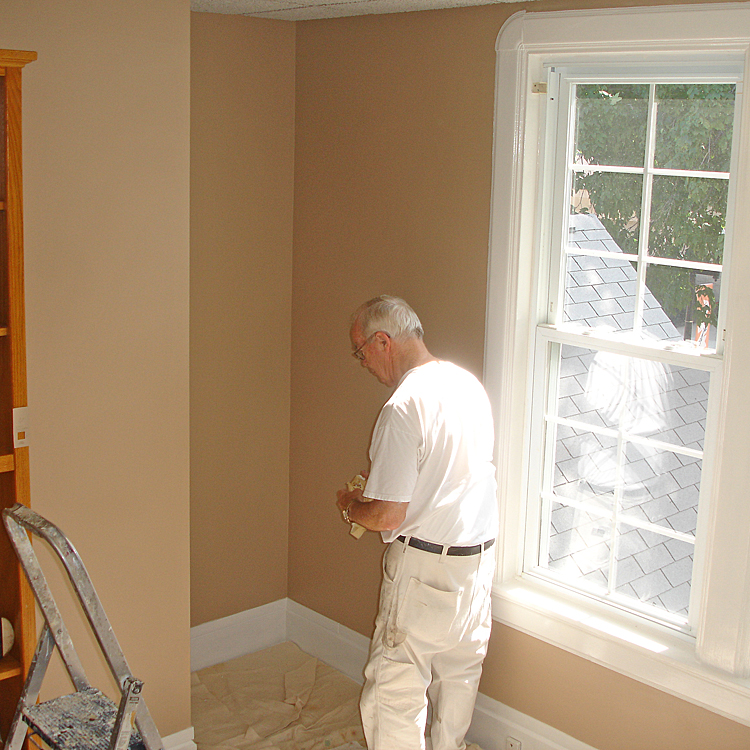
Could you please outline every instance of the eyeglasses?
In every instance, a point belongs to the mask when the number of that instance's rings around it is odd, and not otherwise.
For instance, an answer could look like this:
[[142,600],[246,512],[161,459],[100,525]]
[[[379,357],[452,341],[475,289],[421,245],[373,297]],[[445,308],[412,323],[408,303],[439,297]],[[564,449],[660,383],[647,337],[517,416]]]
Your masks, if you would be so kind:
[[368,344],[373,337],[379,333],[381,333],[390,339],[390,334],[384,331],[376,331],[371,334],[359,348],[353,352],[352,351],[352,356],[359,361],[365,361],[365,355],[363,351],[364,347]]

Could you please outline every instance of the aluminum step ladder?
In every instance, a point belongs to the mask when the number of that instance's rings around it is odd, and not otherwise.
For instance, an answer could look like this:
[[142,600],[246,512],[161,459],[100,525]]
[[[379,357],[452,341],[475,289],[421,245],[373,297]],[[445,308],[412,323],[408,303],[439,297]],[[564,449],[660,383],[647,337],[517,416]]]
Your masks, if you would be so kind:
[[[27,736],[35,745],[40,740],[52,750],[163,750],[163,742],[141,696],[143,682],[133,677],[79,554],[59,528],[27,507],[17,504],[3,511],[3,520],[16,553],[32,588],[45,622],[3,750],[21,750]],[[119,706],[89,683],[41,568],[27,531],[44,540],[60,559],[120,691]],[[43,677],[56,647],[76,691],[38,704]]]

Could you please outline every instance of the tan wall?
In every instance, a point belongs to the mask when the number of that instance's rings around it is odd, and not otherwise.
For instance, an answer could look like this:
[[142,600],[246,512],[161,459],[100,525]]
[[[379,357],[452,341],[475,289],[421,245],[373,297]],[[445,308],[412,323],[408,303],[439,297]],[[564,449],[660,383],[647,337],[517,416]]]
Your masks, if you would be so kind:
[[[24,70],[25,229],[29,400],[31,415],[31,489],[33,506],[68,532],[81,553],[135,674],[145,680],[144,696],[164,736],[190,727],[189,678],[189,551],[188,318],[189,0],[2,0],[0,47],[35,50],[40,58]],[[91,677],[98,684],[104,669],[78,617],[67,622]],[[53,674],[50,691],[62,685]]]
[[[505,17],[522,6],[504,6],[291,25],[203,18],[195,27],[202,43],[231,33],[233,41],[212,50],[235,64],[237,79],[215,68],[209,81],[210,55],[201,58],[198,96],[247,97],[250,113],[264,106],[256,136],[273,162],[269,167],[256,149],[243,150],[241,118],[226,103],[224,133],[241,135],[235,151],[206,137],[193,162],[221,191],[193,204],[194,276],[212,283],[192,287],[195,429],[193,486],[201,500],[228,492],[240,498],[224,524],[196,529],[194,570],[213,562],[242,556],[259,544],[265,553],[223,578],[195,572],[197,623],[285,595],[286,436],[291,433],[289,593],[294,599],[361,632],[369,633],[376,600],[380,546],[375,538],[351,541],[332,507],[333,489],[365,464],[366,436],[385,393],[349,360],[345,320],[356,303],[383,289],[405,295],[421,311],[433,351],[481,371],[491,143],[493,41]],[[147,681],[146,697],[164,735],[188,726],[188,315],[188,5],[186,0],[65,0],[4,0],[0,47],[38,50],[40,57],[25,73],[25,173],[29,394],[32,411],[32,496],[35,507],[62,525],[80,548],[135,672]],[[500,626],[493,637],[483,688],[487,694],[605,750],[631,748],[650,736],[659,750],[749,746],[748,730]],[[299,33],[295,266],[290,272],[290,135],[293,28]],[[289,331],[294,351],[291,381],[293,428],[289,429]],[[610,697],[628,696],[632,711],[613,713]],[[221,165],[240,164],[234,175],[213,173],[218,153]],[[205,310],[222,329],[209,338]],[[219,321],[216,311],[231,304],[241,308]],[[203,113],[192,120],[197,137],[205,124]],[[225,474],[247,471],[233,484]],[[84,637],[84,660],[94,650]],[[295,304],[289,321],[291,278]],[[257,74],[239,64],[248,57]],[[263,456],[250,470],[248,456]]]
[[[517,10],[572,7],[572,3],[544,2],[297,23],[297,126],[292,354],[292,396],[289,597],[361,633],[370,634],[376,607],[382,546],[374,534],[355,542],[333,506],[335,489],[365,465],[369,432],[387,392],[351,359],[347,331],[348,316],[358,303],[377,293],[391,292],[410,300],[424,320],[427,344],[436,355],[456,360],[479,374],[482,369],[491,164],[495,39],[504,21]],[[648,687],[498,624],[493,634],[482,690],[488,695],[602,750],[701,750],[706,747],[736,750],[750,746],[750,729]]]
[[286,597],[287,553],[293,170],[294,166],[294,23],[227,15],[192,13],[191,192],[191,486],[192,624],[200,624]]

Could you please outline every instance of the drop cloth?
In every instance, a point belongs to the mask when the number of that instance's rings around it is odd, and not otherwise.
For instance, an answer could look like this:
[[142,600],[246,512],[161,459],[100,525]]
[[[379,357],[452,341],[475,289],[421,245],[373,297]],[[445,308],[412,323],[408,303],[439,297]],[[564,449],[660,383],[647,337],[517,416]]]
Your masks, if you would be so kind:
[[199,671],[192,674],[192,708],[196,742],[199,750],[351,750],[362,750],[365,746],[358,706],[360,687],[351,679],[304,652],[290,641]]
[[[198,750],[364,750],[366,745],[359,713],[360,686],[348,677],[304,652],[295,643],[286,642],[197,672],[192,673],[192,718]],[[468,744],[467,750],[482,750],[476,744]]]

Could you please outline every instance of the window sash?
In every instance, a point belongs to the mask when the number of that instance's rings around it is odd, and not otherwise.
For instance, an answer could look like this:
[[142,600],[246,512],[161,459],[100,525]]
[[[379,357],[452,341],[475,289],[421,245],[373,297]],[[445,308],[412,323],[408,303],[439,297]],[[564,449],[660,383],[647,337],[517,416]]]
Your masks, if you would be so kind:
[[[550,324],[564,325],[565,265],[570,250],[568,246],[570,213],[569,206],[574,174],[587,171],[616,174],[642,175],[644,180],[640,210],[638,253],[602,253],[577,247],[576,254],[637,261],[636,302],[634,313],[635,334],[639,332],[643,324],[643,293],[649,268],[654,265],[725,274],[730,265],[733,221],[732,210],[735,186],[729,175],[737,171],[738,162],[743,70],[741,62],[719,61],[707,62],[700,71],[688,62],[655,63],[651,65],[629,64],[624,60],[613,67],[609,64],[546,65],[550,95],[548,105],[545,155],[540,159],[542,192],[550,195],[550,199],[544,199],[540,211],[549,212],[548,230],[542,236],[540,252],[548,257],[549,269],[548,299],[540,303],[540,319]],[[662,169],[654,167],[654,148],[656,132],[655,88],[663,83],[733,84],[737,87],[734,106],[732,161],[729,173]],[[660,176],[686,176],[702,179],[728,180],[730,189],[728,197],[723,260],[722,265],[650,255],[648,243],[654,178]],[[591,167],[573,164],[576,108],[574,92],[580,84],[648,84],[649,88],[645,162],[641,167],[604,165]],[[717,299],[718,311],[717,332],[725,330],[727,277],[723,274],[721,299]],[[723,349],[723,337],[717,336],[715,348],[719,355]]]
[[[531,419],[532,428],[529,454],[531,458],[526,509],[524,550],[522,568],[525,574],[542,578],[583,596],[592,597],[611,606],[637,614],[649,620],[660,622],[688,634],[695,634],[696,615],[684,617],[614,594],[611,579],[607,595],[598,594],[586,586],[579,586],[553,571],[544,568],[545,549],[549,541],[546,532],[545,504],[552,500],[550,478],[555,471],[556,459],[552,423],[567,425],[679,454],[700,458],[702,463],[699,496],[697,505],[699,522],[694,535],[688,535],[665,528],[657,528],[651,523],[641,523],[630,513],[612,521],[679,540],[690,540],[695,546],[690,601],[701,601],[701,586],[700,571],[704,554],[708,508],[710,497],[716,420],[713,416],[719,397],[717,383],[721,383],[722,363],[720,356],[700,356],[674,351],[662,351],[652,346],[634,345],[626,342],[561,330],[553,326],[542,325],[537,328],[534,362],[535,372]],[[565,345],[683,368],[705,371],[711,377],[707,405],[708,416],[702,451],[662,441],[657,438],[632,435],[613,427],[599,427],[558,416],[555,412],[558,380],[556,349]],[[601,513],[603,521],[609,517]],[[615,554],[613,545],[609,554]]]

